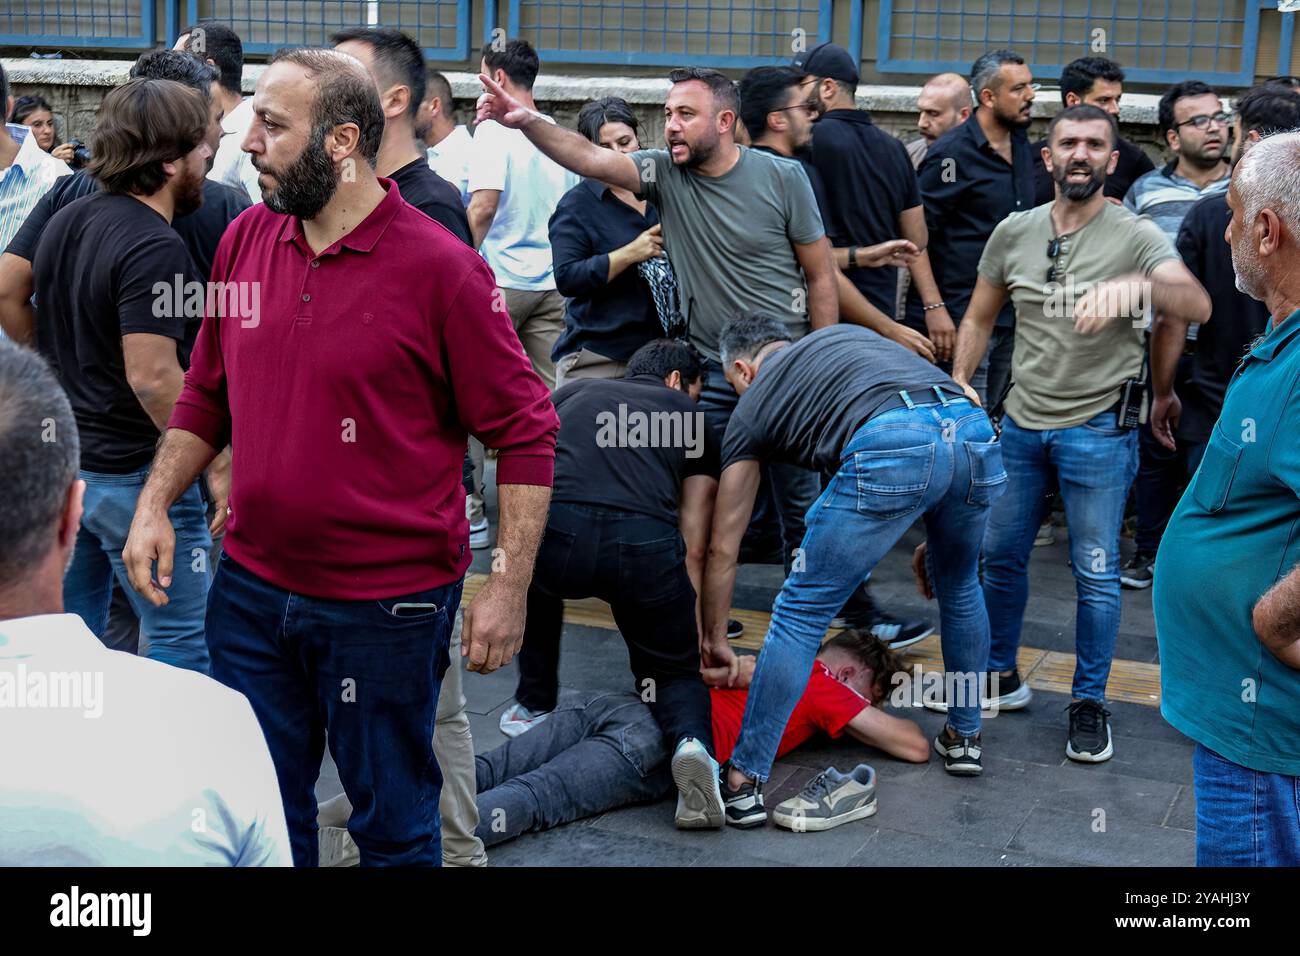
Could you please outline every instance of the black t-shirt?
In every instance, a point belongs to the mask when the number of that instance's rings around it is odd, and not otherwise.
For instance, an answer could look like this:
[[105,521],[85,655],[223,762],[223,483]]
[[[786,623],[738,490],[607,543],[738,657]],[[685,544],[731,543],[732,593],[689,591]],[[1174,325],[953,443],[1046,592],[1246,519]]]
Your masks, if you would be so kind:
[[[183,240],[201,279],[205,282],[210,274],[212,261],[221,238],[230,222],[251,205],[246,192],[210,179],[204,179],[204,204],[192,214],[175,218],[172,226]],[[99,192],[99,183],[84,169],[60,179],[38,202],[4,251],[33,262],[44,229],[54,214],[76,200]]]
[[467,217],[457,189],[431,169],[425,159],[417,159],[393,173],[391,177],[396,184],[403,199],[446,228],[467,245],[473,245]]
[[[810,160],[819,172],[829,202],[823,217],[827,234],[847,245],[872,245],[900,237],[899,222],[902,211],[922,206],[916,174],[905,147],[898,139],[876,127],[865,110],[838,109],[827,112],[815,124]],[[888,316],[895,315],[898,275],[897,268],[850,268],[844,273],[870,302]]]
[[[152,460],[159,432],[126,380],[122,338],[127,333],[150,333],[176,339],[181,367],[187,366],[189,353],[202,318],[202,287],[183,241],[160,214],[130,196],[100,193],[78,200],[55,214],[45,229],[33,261],[34,283],[41,316],[36,329],[38,350],[49,360],[69,398],[80,433],[82,469],[98,473],[120,474],[141,470]],[[186,301],[194,301],[199,307],[186,309]],[[191,298],[186,292],[198,289],[199,295]]]
[[820,329],[765,358],[753,382],[738,401],[723,438],[722,466],[745,460],[785,462],[826,474],[837,472],[844,449],[856,431],[891,395],[905,389],[919,397],[937,385],[952,396],[962,396],[961,390],[946,374],[908,349],[859,326],[842,324]]
[[1232,216],[1225,193],[1221,193],[1203,198],[1193,205],[1184,218],[1177,239],[1177,248],[1185,264],[1206,290],[1212,302],[1212,321],[1200,326],[1186,382],[1181,384],[1178,392],[1183,407],[1176,437],[1189,442],[1205,442],[1222,410],[1227,385],[1251,342],[1265,331],[1270,315],[1265,305],[1238,290],[1231,260],[1231,247],[1224,240],[1224,231]]
[[[1139,147],[1120,137],[1117,148],[1120,155],[1114,172],[1108,176],[1103,186],[1103,196],[1123,200],[1131,184],[1140,176],[1154,169],[1153,160]],[[1046,147],[1048,141],[1042,140],[1032,145],[1033,157],[1035,164],[1035,189],[1034,206],[1042,205],[1055,199],[1055,182],[1041,160],[1041,149]]]
[[719,444],[700,407],[686,393],[670,388],[652,374],[619,379],[578,379],[563,386],[551,396],[561,422],[556,447],[553,501],[606,507],[656,517],[674,525],[678,523],[682,481],[691,476],[719,477]]

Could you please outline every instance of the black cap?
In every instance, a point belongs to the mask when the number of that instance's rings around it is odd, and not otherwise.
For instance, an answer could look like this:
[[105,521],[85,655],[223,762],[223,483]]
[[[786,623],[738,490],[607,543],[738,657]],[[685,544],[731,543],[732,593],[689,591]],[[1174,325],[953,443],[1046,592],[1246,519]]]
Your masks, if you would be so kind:
[[829,78],[856,85],[860,81],[857,65],[847,50],[835,44],[827,42],[820,44],[805,52],[797,55],[792,61],[791,65],[812,76]]

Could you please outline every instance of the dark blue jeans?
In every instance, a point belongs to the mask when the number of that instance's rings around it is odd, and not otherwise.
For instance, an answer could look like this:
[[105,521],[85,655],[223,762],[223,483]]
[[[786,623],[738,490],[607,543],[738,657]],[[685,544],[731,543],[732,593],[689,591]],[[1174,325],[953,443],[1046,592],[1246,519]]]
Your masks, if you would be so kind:
[[659,519],[633,513],[560,502],[552,504],[528,594],[524,644],[518,659],[520,676],[515,699],[532,710],[550,711],[556,704],[559,686],[558,673],[564,599],[596,597],[609,602],[616,623],[628,647],[635,691],[647,702],[672,746],[684,737],[694,737],[713,753],[710,696],[701,678],[696,596],[684,563],[685,546],[677,527]]
[[647,705],[636,694],[606,694],[562,702],[545,721],[492,751],[475,757],[479,823],[476,834],[486,846],[512,839],[525,832],[545,830],[629,804],[662,799],[675,790],[667,764],[668,750],[658,724]]
[[1233,866],[1300,866],[1300,777],[1256,771],[1237,764],[1198,743],[1193,756],[1194,782],[1197,820],[1196,841],[1197,865],[1214,867]]
[[[305,596],[276,587],[222,554],[210,594],[206,621],[213,677],[248,697],[267,740],[278,777],[295,865],[316,867],[318,861],[316,784],[327,739],[353,811],[348,829],[359,848],[361,865],[441,865],[439,801],[442,779],[431,745],[441,679],[449,664],[448,647],[463,582],[382,600],[343,601]],[[433,607],[399,608],[398,604],[421,604]]]

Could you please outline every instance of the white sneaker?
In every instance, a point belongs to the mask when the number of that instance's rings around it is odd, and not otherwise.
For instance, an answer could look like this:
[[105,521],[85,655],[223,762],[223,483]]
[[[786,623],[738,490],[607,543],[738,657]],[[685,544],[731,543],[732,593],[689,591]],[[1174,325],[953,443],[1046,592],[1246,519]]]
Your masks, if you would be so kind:
[[688,737],[679,742],[671,762],[672,775],[678,790],[678,801],[675,816],[676,827],[680,829],[722,829],[725,824],[725,811],[719,783],[719,766],[697,739]]
[[516,702],[506,709],[501,716],[499,726],[502,733],[511,738],[517,737],[541,723],[549,716],[549,712],[534,712]]
[[488,548],[490,544],[489,529],[489,525],[485,516],[477,522],[471,522],[470,526],[469,543],[472,550],[479,550]]

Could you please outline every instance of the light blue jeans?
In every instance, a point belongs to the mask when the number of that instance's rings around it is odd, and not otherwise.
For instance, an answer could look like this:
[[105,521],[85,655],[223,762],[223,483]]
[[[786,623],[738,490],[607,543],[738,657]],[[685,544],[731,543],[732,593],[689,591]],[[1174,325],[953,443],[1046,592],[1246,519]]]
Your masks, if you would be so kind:
[[[833,616],[919,515],[927,528],[930,575],[939,604],[944,665],[948,674],[982,674],[988,657],[989,627],[978,577],[979,551],[990,506],[1007,485],[999,445],[985,413],[963,398],[936,403],[932,392],[910,397],[916,407],[890,410],[863,423],[845,448],[838,472],[807,514],[801,558],[787,578],[776,601],[767,637],[760,655],[731,764],[748,776],[766,781],[787,722],[807,684],[817,651]],[[948,720],[954,731],[972,737],[981,728],[978,701],[949,710]]]
[[1015,667],[1028,593],[1028,563],[1037,531],[1049,511],[1052,487],[1059,487],[1068,523],[1071,567],[1076,581],[1076,663],[1072,691],[1074,698],[1103,701],[1120,621],[1120,537],[1126,499],[1138,468],[1138,429],[1118,429],[1114,412],[1108,411],[1072,428],[1036,431],[1019,427],[1009,416],[1004,416],[1001,440],[1003,458],[1009,478],[1008,492],[991,511],[984,543],[984,596],[991,628],[990,670],[1009,671]]
[[81,616],[91,631],[103,640],[110,607],[112,582],[115,576],[139,620],[141,637],[147,639],[151,659],[208,674],[209,658],[204,626],[208,588],[211,580],[210,553],[212,546],[204,503],[197,483],[186,490],[168,512],[176,535],[172,586],[166,589],[169,603],[156,608],[130,586],[122,556],[138,498],[148,475],[148,469],[121,475],[79,472],[86,485],[83,516],[78,532],[73,558],[64,578],[64,610]]

